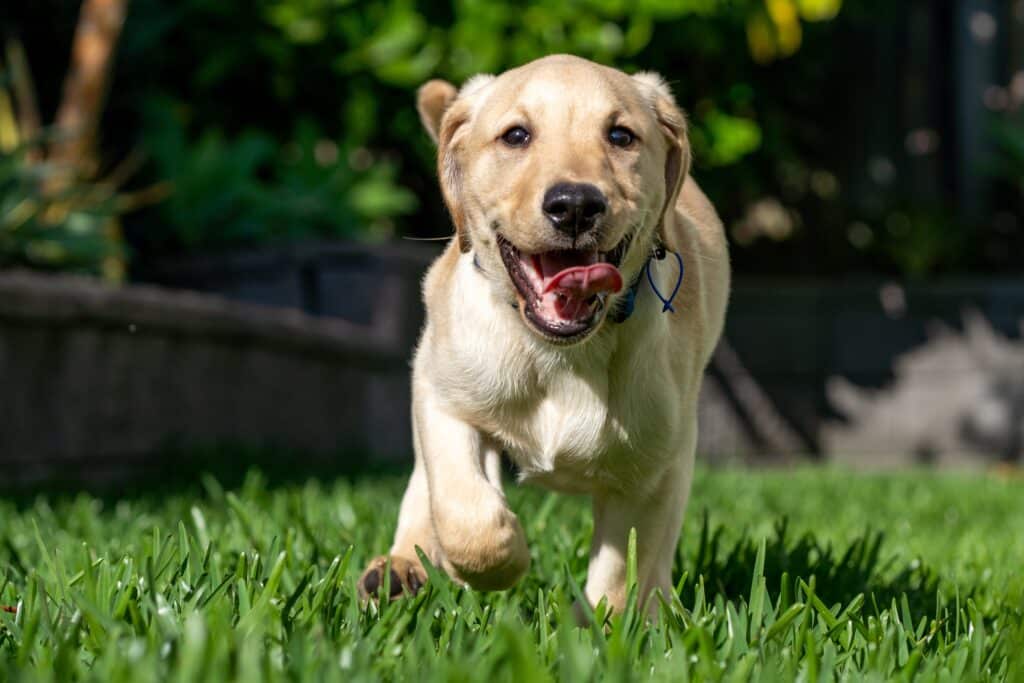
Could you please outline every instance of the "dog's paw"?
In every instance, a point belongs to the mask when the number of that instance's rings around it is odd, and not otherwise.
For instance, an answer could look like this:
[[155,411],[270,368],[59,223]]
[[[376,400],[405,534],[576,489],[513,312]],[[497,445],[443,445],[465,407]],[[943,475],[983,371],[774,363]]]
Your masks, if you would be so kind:
[[524,532],[518,519],[502,502],[493,515],[481,513],[475,518],[473,526],[468,526],[463,520],[456,524],[441,522],[443,530],[440,536],[440,543],[444,553],[444,569],[454,579],[481,591],[505,590],[513,586],[527,571],[530,563],[530,555]]
[[390,560],[389,589],[389,599],[393,600],[406,595],[412,596],[417,594],[426,583],[427,579],[426,574],[418,562],[413,561],[397,556],[380,556],[371,561],[358,581],[358,592],[361,600],[376,599],[379,594],[380,588],[384,583],[385,572]]

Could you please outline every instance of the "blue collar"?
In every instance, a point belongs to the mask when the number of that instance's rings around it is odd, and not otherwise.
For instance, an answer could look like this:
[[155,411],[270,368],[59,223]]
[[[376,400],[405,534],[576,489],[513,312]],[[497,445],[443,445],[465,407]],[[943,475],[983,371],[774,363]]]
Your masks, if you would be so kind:
[[652,291],[663,304],[662,313],[675,311],[672,304],[681,286],[685,272],[684,265],[681,255],[677,252],[672,252],[676,258],[678,265],[678,277],[673,290],[667,299],[658,289],[651,271],[651,264],[652,260],[660,261],[665,259],[668,252],[663,245],[656,244],[644,264],[641,270],[634,279],[622,300],[618,310],[610,314],[611,321],[617,323],[623,323],[632,315],[642,275],[646,272],[648,282]]
[[637,275],[621,300],[618,309],[609,313],[609,321],[621,324],[630,318],[635,308],[636,297],[638,292],[642,274],[650,262],[650,257]]

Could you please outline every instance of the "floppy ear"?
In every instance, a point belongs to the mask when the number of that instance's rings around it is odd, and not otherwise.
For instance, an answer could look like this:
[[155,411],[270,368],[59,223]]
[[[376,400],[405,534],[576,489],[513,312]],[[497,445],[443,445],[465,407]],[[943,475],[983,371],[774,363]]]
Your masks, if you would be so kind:
[[471,109],[469,101],[472,95],[494,77],[488,76],[474,76],[458,92],[452,84],[439,80],[432,80],[421,87],[418,93],[417,108],[426,130],[438,145],[438,174],[443,195],[454,222],[461,252],[468,252],[471,248],[460,199],[463,179],[458,154],[461,138],[461,133],[469,119]]
[[690,170],[691,154],[687,131],[686,117],[676,104],[670,89],[661,76],[652,72],[639,72],[633,76],[652,109],[668,143],[668,151],[665,164],[665,203],[659,219],[659,230],[663,230],[665,215],[674,207],[683,184]]
[[457,96],[457,90],[452,84],[442,80],[436,79],[427,82],[419,88],[417,95],[417,109],[422,123],[427,132],[436,144],[438,139],[442,118],[445,112],[455,100]]

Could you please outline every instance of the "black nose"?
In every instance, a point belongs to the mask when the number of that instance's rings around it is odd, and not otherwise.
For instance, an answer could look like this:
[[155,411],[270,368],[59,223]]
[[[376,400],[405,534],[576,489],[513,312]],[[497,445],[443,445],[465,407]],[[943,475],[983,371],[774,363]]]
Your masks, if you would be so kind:
[[591,184],[559,183],[549,188],[544,197],[542,207],[543,211],[556,229],[574,236],[585,232],[593,228],[599,218],[607,209],[606,199],[598,188]]

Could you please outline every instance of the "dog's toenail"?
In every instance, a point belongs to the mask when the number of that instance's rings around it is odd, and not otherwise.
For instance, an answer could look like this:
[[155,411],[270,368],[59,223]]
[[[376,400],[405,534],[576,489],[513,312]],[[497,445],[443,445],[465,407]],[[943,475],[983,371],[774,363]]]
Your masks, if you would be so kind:
[[375,570],[365,576],[363,582],[364,591],[369,595],[375,595],[380,587],[381,579],[381,574],[380,570]]
[[394,569],[391,569],[390,574],[390,597],[394,597],[400,594],[404,590],[399,576]]
[[415,569],[410,568],[408,572],[408,585],[413,594],[417,593],[422,588],[423,584]]

